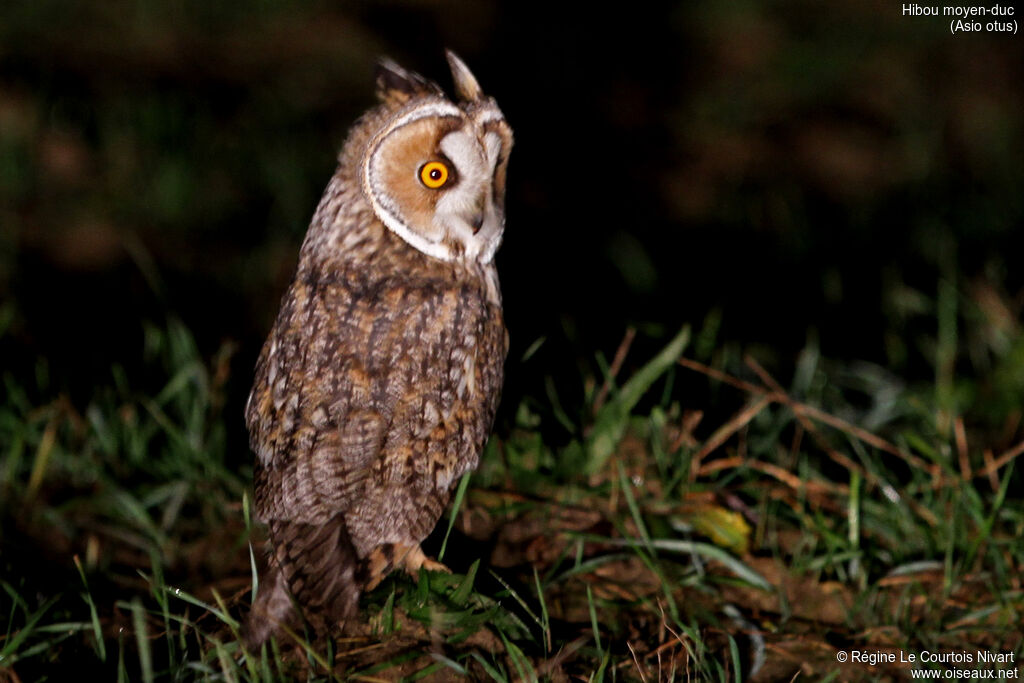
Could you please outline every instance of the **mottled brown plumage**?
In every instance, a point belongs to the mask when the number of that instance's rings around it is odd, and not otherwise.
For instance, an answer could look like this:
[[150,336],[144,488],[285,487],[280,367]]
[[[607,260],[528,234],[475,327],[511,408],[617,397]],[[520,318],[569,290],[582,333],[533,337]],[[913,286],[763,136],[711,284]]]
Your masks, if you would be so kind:
[[382,63],[378,83],[381,106],[369,112],[353,127],[303,244],[297,271],[259,358],[246,413],[251,445],[256,454],[255,497],[257,517],[269,526],[269,565],[246,628],[247,643],[256,647],[285,626],[300,626],[296,604],[313,627],[321,631],[356,615],[359,594],[393,568],[441,567],[425,558],[419,546],[437,522],[460,475],[475,467],[490,431],[499,397],[507,341],[493,256],[503,232],[505,171],[512,134],[493,100],[484,97],[465,65],[449,52],[459,103],[446,100],[437,86],[388,62]]

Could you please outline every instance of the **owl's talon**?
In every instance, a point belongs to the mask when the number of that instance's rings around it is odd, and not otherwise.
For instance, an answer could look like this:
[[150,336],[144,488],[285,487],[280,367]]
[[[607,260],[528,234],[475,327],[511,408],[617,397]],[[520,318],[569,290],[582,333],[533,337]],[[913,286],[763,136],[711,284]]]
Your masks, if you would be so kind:
[[451,574],[452,572],[447,566],[440,562],[431,559],[426,556],[419,545],[410,548],[401,559],[399,563],[407,573],[414,577],[418,576],[420,568],[430,571]]
[[421,566],[424,570],[435,572],[439,572],[448,574],[452,574],[452,570],[443,563],[427,558]]
[[373,551],[366,562],[366,576],[368,577],[364,586],[364,590],[371,591],[375,589],[383,580],[391,568],[390,559],[378,548]]

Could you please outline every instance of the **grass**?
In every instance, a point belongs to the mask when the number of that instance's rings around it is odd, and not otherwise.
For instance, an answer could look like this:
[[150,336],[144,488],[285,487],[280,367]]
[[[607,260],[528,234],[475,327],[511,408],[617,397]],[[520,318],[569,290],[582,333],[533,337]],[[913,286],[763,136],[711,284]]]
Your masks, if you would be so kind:
[[[1018,459],[1023,452],[1020,402],[1006,399],[1021,387],[1024,334],[1013,319],[992,319],[994,288],[968,294],[943,284],[917,315],[934,320],[934,337],[914,340],[935,363],[934,383],[909,384],[878,366],[830,363],[809,343],[785,387],[752,356],[713,342],[715,319],[693,336],[686,327],[657,355],[620,381],[634,335],[629,333],[611,362],[599,355],[579,406],[564,406],[552,385],[548,401],[523,400],[507,433],[491,440],[479,470],[460,484],[450,512],[427,545],[455,569],[452,575],[391,576],[363,600],[363,631],[323,646],[300,635],[249,657],[240,649],[237,624],[251,600],[256,557],[250,545],[249,466],[236,467],[227,452],[224,394],[229,383],[249,381],[229,374],[230,345],[204,360],[183,324],[147,325],[144,354],[163,386],[144,393],[117,366],[84,408],[54,393],[43,360],[32,383],[6,375],[0,418],[3,542],[0,546],[0,668],[7,680],[54,680],[89,673],[119,680],[446,680],[790,680],[796,673],[833,680],[907,678],[908,664],[838,664],[837,651],[987,651],[1022,655],[1024,508]],[[563,429],[562,446],[541,434]]]
[[[752,680],[907,678],[906,666],[838,664],[836,652],[988,650],[1021,655],[1024,355],[1021,293],[1013,270],[1022,180],[1014,55],[997,41],[973,43],[967,60],[936,27],[867,8],[808,14],[806,3],[682,5],[636,31],[629,11],[562,38],[569,65],[523,45],[549,46],[548,25],[529,12],[466,12],[457,4],[388,3],[386,11],[291,3],[143,2],[113,12],[103,3],[7,3],[0,6],[0,339],[0,459],[0,681],[353,679]],[[465,480],[427,547],[456,573],[390,578],[363,600],[364,631],[325,647],[298,638],[247,658],[238,647],[237,625],[252,599],[261,531],[250,522],[251,457],[238,435],[248,372],[232,372],[230,343],[208,355],[222,333],[249,338],[265,328],[345,129],[369,102],[371,61],[387,53],[444,80],[440,45],[456,47],[466,30],[475,36],[463,53],[502,104],[519,137],[509,198],[517,228],[503,249],[504,277],[514,341],[546,333],[507,369],[559,368],[542,392],[506,396],[506,414],[477,472]],[[548,159],[550,147],[599,137],[601,165],[613,159],[623,184],[594,203],[592,174],[569,174]],[[626,317],[653,322],[588,360],[579,378],[565,380],[577,358],[558,357],[558,320],[572,348],[587,348]],[[773,325],[780,346],[809,319],[818,319],[826,349],[811,334],[798,359],[725,341]],[[567,83],[593,134],[564,139],[536,94],[566,93]],[[3,355],[71,332],[80,336],[24,369]],[[137,316],[187,308],[192,330],[173,319],[148,325],[133,349]],[[726,302],[688,333],[654,326]],[[849,359],[879,339],[884,337],[885,367]],[[864,329],[834,318],[876,314],[880,283],[883,326]],[[88,360],[108,355],[124,362],[92,378]],[[593,231],[551,230],[572,204],[572,223]],[[650,336],[665,339],[663,352],[637,350]],[[611,314],[608,301],[625,290],[630,304]],[[559,296],[535,273],[556,270]],[[676,301],[678,291],[696,292],[697,308]]]

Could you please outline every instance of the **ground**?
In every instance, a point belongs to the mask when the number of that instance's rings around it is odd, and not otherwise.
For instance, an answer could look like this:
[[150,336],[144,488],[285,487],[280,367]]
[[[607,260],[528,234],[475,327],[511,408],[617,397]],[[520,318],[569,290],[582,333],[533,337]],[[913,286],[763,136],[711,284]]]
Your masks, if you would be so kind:
[[[787,390],[754,358],[714,351],[706,363],[688,356],[689,328],[627,379],[617,377],[634,335],[629,333],[601,379],[585,379],[587,402],[551,431],[556,400],[523,402],[509,431],[491,439],[479,470],[466,480],[426,548],[455,573],[394,574],[363,598],[359,623],[343,639],[306,641],[301,635],[260,656],[244,656],[237,639],[238,622],[251,601],[251,579],[260,559],[261,528],[250,520],[249,470],[227,468],[220,395],[229,381],[226,355],[200,360],[187,330],[174,321],[154,334],[154,362],[167,370],[167,385],[153,396],[133,392],[122,376],[81,409],[60,397],[39,404],[9,377],[0,420],[4,435],[3,580],[6,625],[0,660],[7,680],[59,679],[70,671],[92,671],[131,680],[269,680],[281,677],[365,680],[694,680],[790,680],[796,675],[833,680],[906,680],[912,672],[906,657],[924,652],[983,652],[1020,657],[1024,505],[1014,464],[1023,452],[1018,412],[994,432],[972,425],[972,413],[946,414],[929,401],[935,389],[906,387],[877,367],[852,375],[806,349]],[[1017,664],[978,664],[973,669],[1012,668]]]

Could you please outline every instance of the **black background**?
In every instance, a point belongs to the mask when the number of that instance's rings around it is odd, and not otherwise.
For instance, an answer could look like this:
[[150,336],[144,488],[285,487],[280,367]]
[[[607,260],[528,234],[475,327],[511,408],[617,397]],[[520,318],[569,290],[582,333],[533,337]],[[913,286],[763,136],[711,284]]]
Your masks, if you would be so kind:
[[[3,368],[22,378],[47,373],[49,387],[83,403],[119,362],[142,387],[167,380],[143,361],[143,322],[181,317],[208,358],[225,341],[237,344],[230,389],[241,439],[241,410],[254,361],[295,264],[299,244],[349,124],[373,102],[373,62],[384,54],[450,88],[443,48],[458,51],[515,128],[505,242],[498,258],[512,343],[505,411],[526,395],[541,396],[548,376],[569,395],[581,392],[580,372],[594,372],[593,352],[612,353],[628,325],[640,330],[626,369],[645,360],[686,321],[699,327],[711,311],[722,316],[719,343],[736,342],[785,368],[812,335],[829,358],[876,361],[909,378],[927,380],[932,372],[926,353],[893,351],[891,341],[934,330],[934,317],[908,315],[892,302],[911,289],[931,298],[944,277],[965,292],[983,281],[1020,306],[1024,165],[1021,37],[992,33],[951,35],[945,19],[901,16],[901,2],[769,2],[619,3],[611,4],[406,2],[370,3],[6,3],[0,15],[0,290],[11,324],[0,341]],[[542,336],[546,341],[525,364],[522,353]]]

